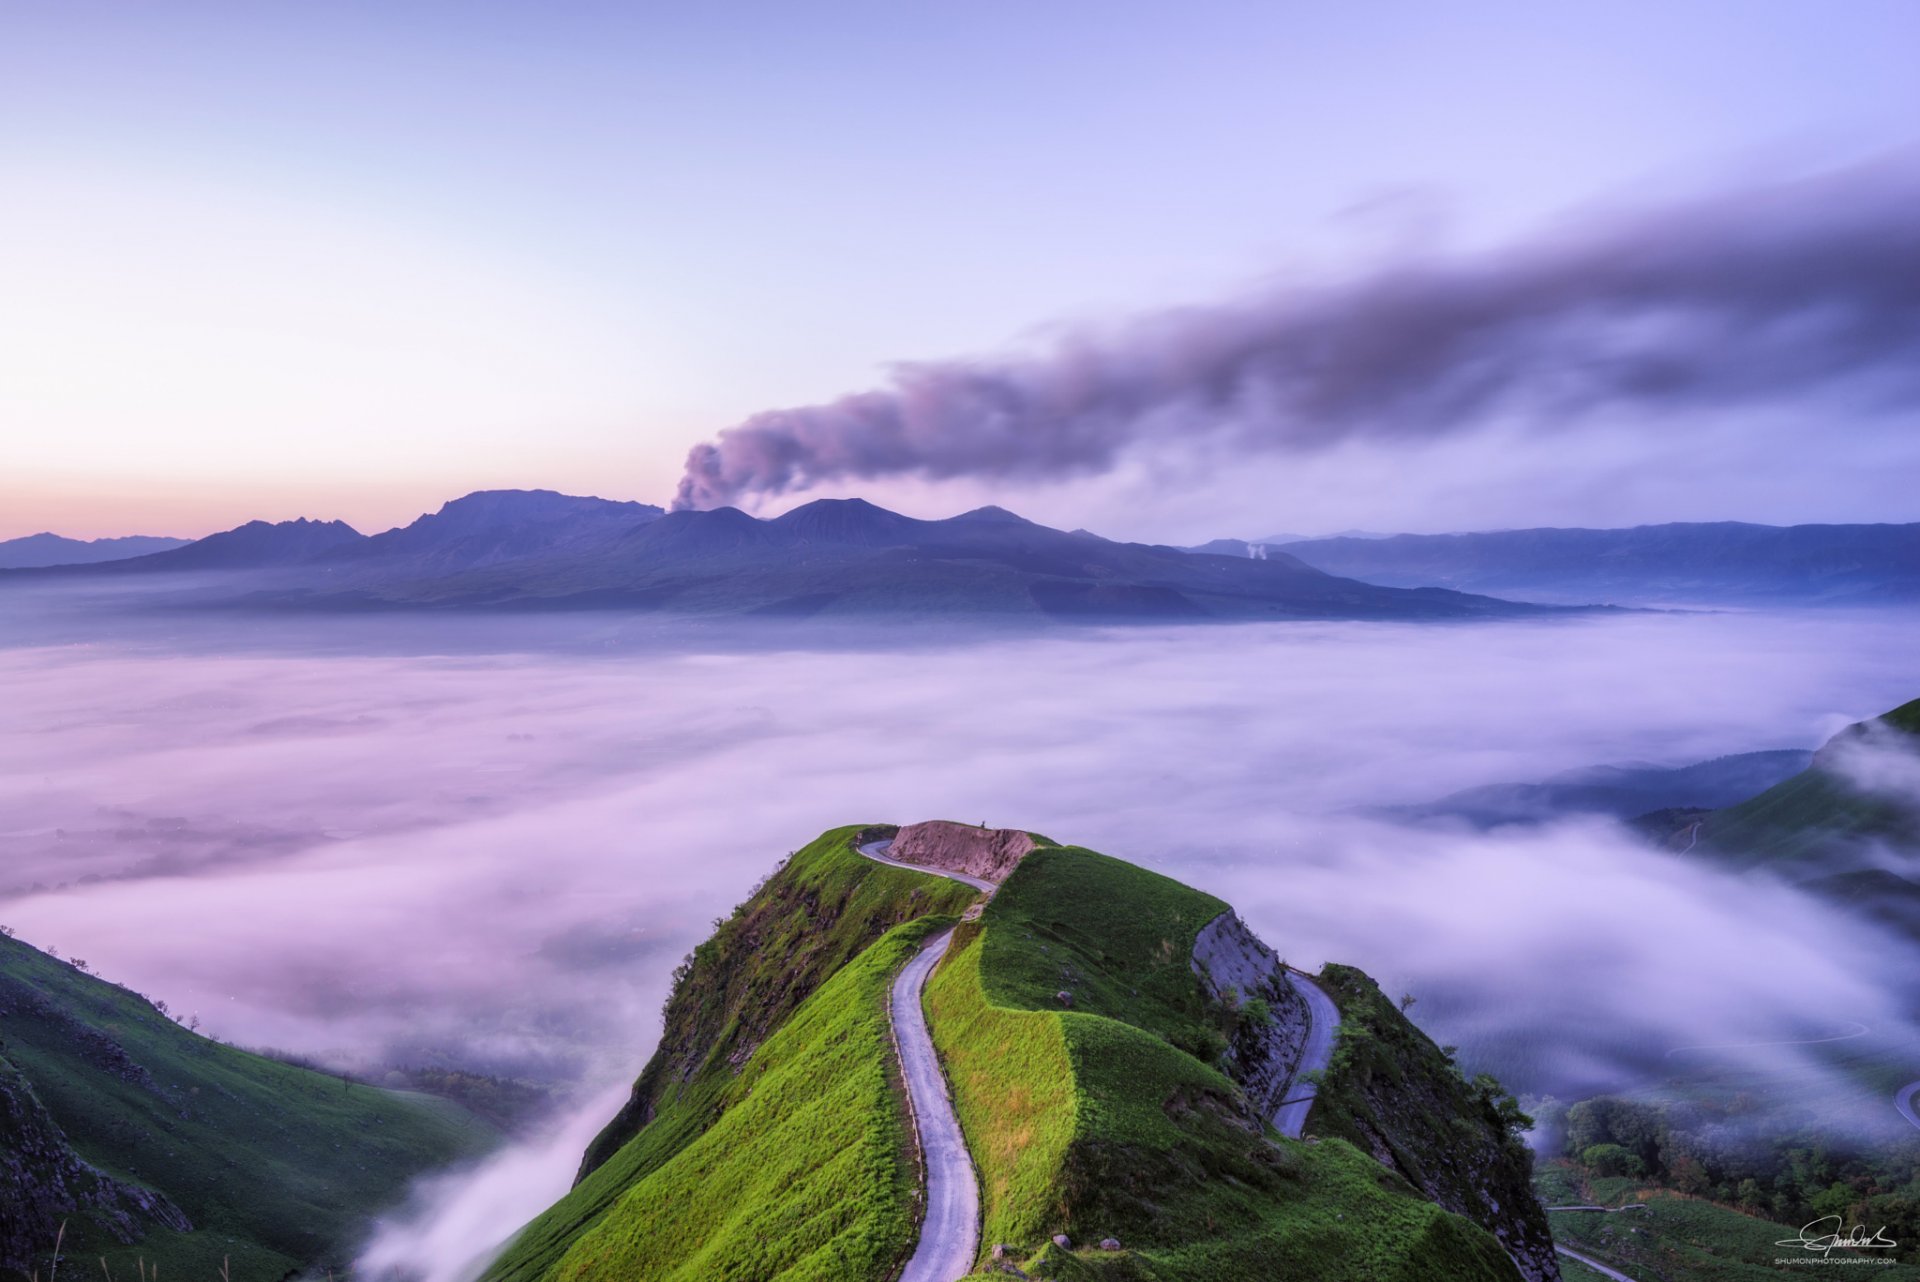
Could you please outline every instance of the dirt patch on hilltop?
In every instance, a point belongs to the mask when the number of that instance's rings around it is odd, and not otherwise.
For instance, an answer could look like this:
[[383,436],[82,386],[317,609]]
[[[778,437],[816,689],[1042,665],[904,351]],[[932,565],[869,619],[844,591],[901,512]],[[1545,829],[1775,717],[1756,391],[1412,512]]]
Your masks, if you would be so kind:
[[1030,834],[1019,830],[982,828],[949,821],[930,821],[902,827],[894,837],[888,856],[900,862],[950,871],[996,882],[1002,881],[1037,844]]

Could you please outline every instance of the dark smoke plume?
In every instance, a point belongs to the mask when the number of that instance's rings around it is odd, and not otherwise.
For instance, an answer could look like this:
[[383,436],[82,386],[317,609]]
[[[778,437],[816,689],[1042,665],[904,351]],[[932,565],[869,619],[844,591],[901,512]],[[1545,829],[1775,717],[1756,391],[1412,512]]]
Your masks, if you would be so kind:
[[675,506],[710,507],[839,480],[889,477],[1043,480],[1107,471],[1129,447],[1152,440],[1209,438],[1248,452],[1302,451],[1353,438],[1429,438],[1508,420],[1544,432],[1605,410],[1657,415],[1837,392],[1863,392],[1882,410],[1920,405],[1920,166],[1908,155],[1852,170],[1611,220],[1478,256],[1401,264],[1341,283],[1280,291],[1232,305],[1172,311],[1067,340],[1034,357],[901,364],[884,387],[813,407],[763,412],[691,450]]

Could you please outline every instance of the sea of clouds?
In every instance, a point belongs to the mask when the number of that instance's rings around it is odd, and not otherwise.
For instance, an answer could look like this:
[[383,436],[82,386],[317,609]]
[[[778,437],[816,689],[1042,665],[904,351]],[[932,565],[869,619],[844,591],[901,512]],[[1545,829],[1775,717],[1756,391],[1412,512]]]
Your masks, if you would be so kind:
[[480,1169],[439,1178],[389,1224],[367,1262],[447,1282],[470,1274],[476,1254],[565,1189],[584,1143],[649,1053],[671,968],[784,855],[831,825],[941,817],[1034,829],[1163,870],[1224,897],[1294,964],[1350,961],[1419,1000],[1414,1015],[1525,1090],[1567,1093],[1631,1082],[1675,1046],[1813,1041],[1845,1023],[1908,1039],[1910,947],[1790,888],[1650,848],[1616,825],[1591,818],[1491,832],[1393,823],[1374,809],[1608,761],[1683,764],[1754,749],[1815,746],[1842,726],[1920,695],[1911,615],[1634,614],[1450,625],[1316,623],[1101,631],[834,648],[781,648],[777,636],[657,644],[589,618],[496,634],[469,620],[410,627],[402,645],[370,624],[332,619],[250,638],[136,627],[110,642],[47,645],[39,634],[0,648],[8,711],[0,726],[0,922],[202,1020],[204,1032],[362,1067],[442,1061],[574,1082],[574,1107]]

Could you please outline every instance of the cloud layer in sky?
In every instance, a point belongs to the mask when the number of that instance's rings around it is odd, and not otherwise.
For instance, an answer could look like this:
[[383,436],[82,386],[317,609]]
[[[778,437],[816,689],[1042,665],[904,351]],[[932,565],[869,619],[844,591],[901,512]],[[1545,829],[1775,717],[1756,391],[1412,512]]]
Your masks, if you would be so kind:
[[1215,458],[1312,451],[1352,439],[1430,440],[1503,425],[1549,433],[1601,419],[1620,429],[1623,453],[1704,413],[1819,405],[1828,431],[1850,436],[1912,429],[1920,388],[1920,168],[1904,157],[1765,189],[1731,192],[1685,205],[1598,220],[1469,258],[1404,261],[1340,282],[1284,289],[1238,304],[1180,309],[1065,338],[1041,355],[900,364],[885,387],[821,405],[760,413],[691,450],[676,504],[707,508],[834,483],[918,479],[1027,483],[1106,474],[1142,445],[1211,448]]

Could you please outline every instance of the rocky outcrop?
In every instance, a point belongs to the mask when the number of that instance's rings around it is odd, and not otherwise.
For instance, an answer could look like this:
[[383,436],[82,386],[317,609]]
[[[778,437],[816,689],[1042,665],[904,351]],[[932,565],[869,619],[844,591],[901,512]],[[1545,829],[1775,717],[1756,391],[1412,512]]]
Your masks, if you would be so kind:
[[1275,952],[1249,930],[1236,914],[1228,911],[1207,924],[1196,937],[1191,965],[1216,999],[1240,1012],[1228,1050],[1230,1074],[1242,1087],[1261,1115],[1270,1118],[1286,1095],[1307,1038],[1309,1015],[1306,1003],[1286,977],[1284,966]]
[[108,1177],[78,1156],[23,1074],[0,1054],[0,1273],[28,1273],[51,1252],[62,1221],[86,1221],[126,1244],[137,1241],[153,1227],[189,1231],[193,1225],[176,1205],[157,1192]]
[[1329,964],[1318,977],[1342,1012],[1342,1036],[1319,1092],[1314,1125],[1320,1133],[1348,1139],[1404,1178],[1431,1201],[1480,1225],[1493,1234],[1527,1282],[1559,1282],[1560,1273],[1546,1216],[1531,1187],[1532,1153],[1520,1136],[1527,1122],[1513,1099],[1490,1077],[1466,1078],[1443,1049],[1421,1032],[1363,971]]
[[959,873],[999,883],[1037,844],[1031,834],[1020,830],[983,828],[948,821],[929,821],[901,827],[893,838],[887,855],[900,862]]

